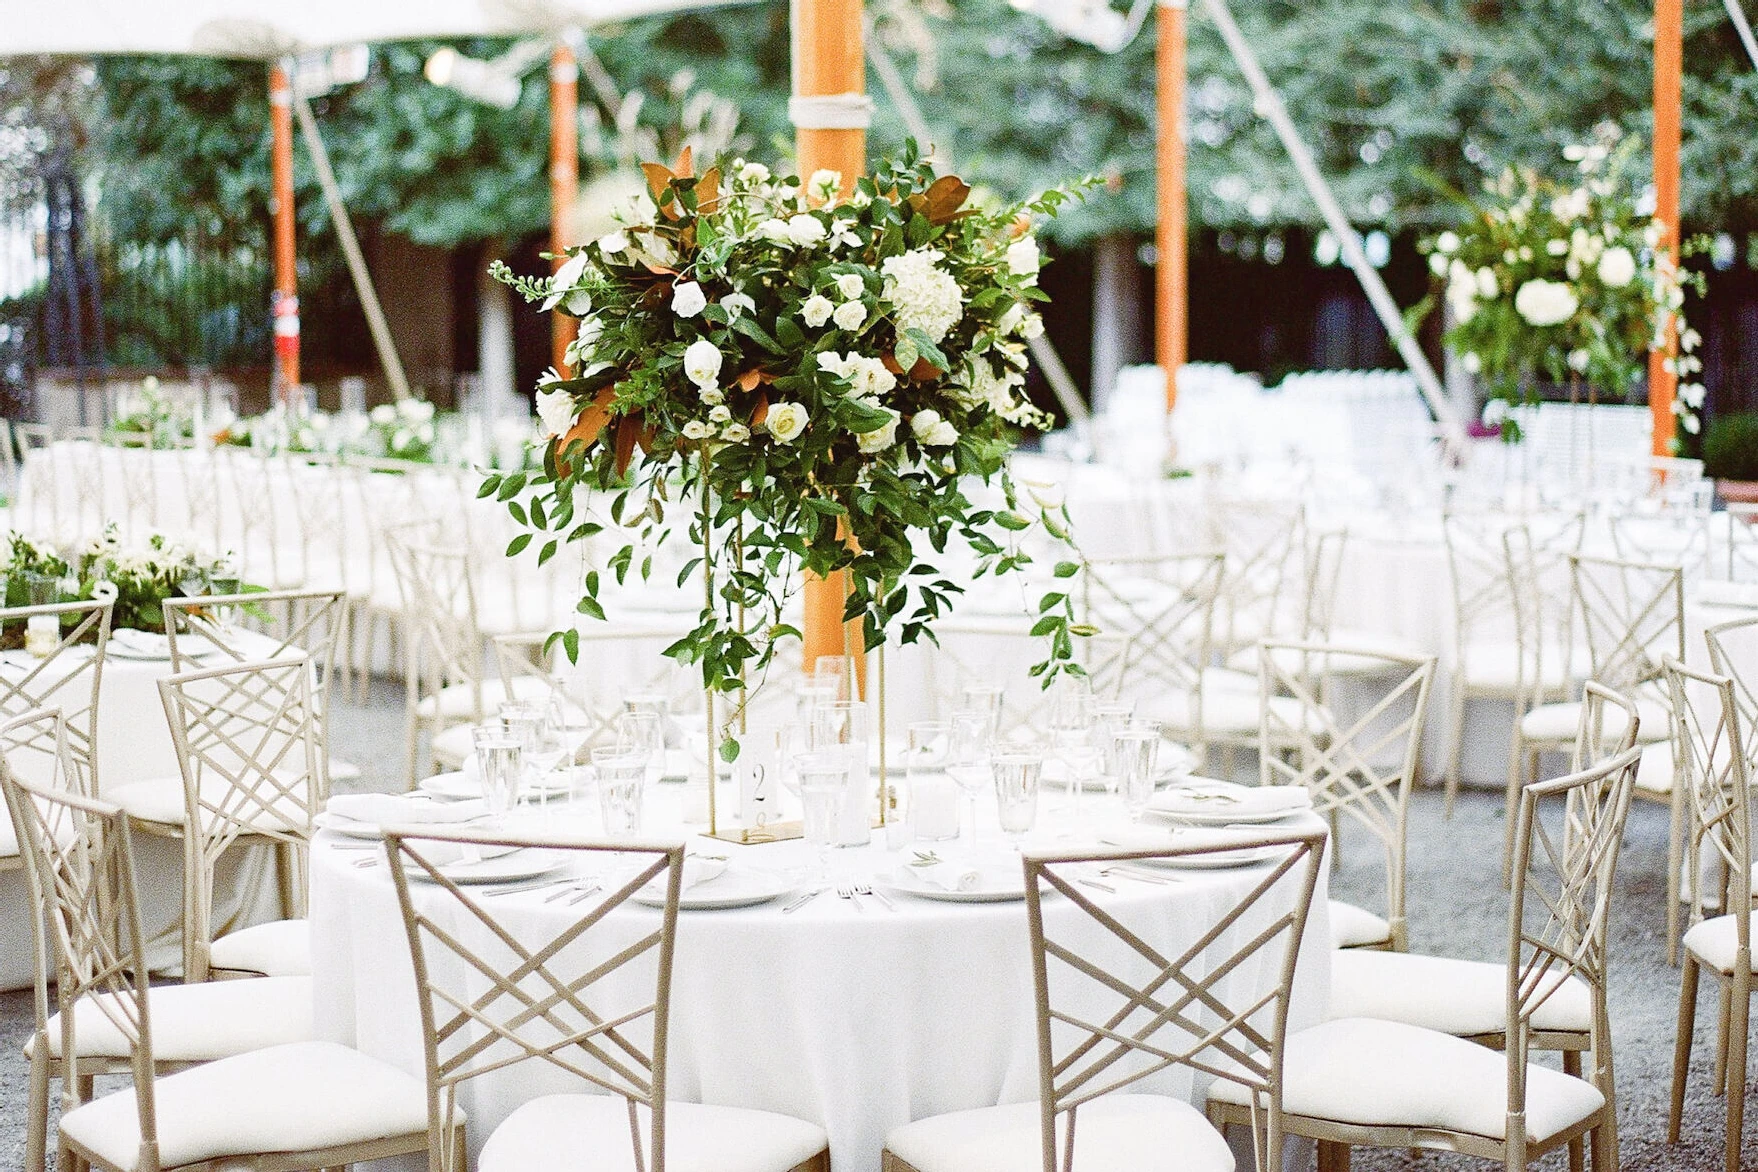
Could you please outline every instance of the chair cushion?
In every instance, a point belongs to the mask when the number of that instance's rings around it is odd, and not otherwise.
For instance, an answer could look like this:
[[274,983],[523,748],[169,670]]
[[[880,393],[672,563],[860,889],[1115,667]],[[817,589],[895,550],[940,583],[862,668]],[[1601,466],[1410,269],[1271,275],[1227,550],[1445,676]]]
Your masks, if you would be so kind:
[[[1582,706],[1578,701],[1539,705],[1521,719],[1520,730],[1522,738],[1529,742],[1563,743],[1572,744],[1577,734]],[[1648,744],[1669,739],[1671,732],[1670,713],[1664,705],[1650,699],[1639,699],[1636,704],[1639,723],[1637,742]],[[1604,728],[1606,737],[1616,737],[1623,729],[1622,709],[1608,703],[1604,709]]]
[[[1157,1095],[1109,1094],[1078,1108],[1074,1166],[1080,1172],[1232,1172],[1235,1160],[1226,1142],[1200,1111],[1181,1101]],[[1040,1105],[1034,1101],[950,1113],[919,1120],[891,1130],[885,1148],[920,1172],[1042,1172]]]
[[[181,827],[186,824],[184,784],[181,778],[157,778],[104,790],[104,798],[118,805],[130,816],[141,821]],[[304,830],[307,820],[302,804],[285,795],[274,798],[270,812],[258,810],[252,803],[233,803],[229,808],[250,817],[253,824],[265,830]],[[204,795],[217,803],[223,800],[229,784],[222,779],[213,778],[204,783]]]
[[[1513,694],[1523,688],[1529,689],[1538,681],[1521,679],[1521,657],[1519,644],[1510,642],[1484,642],[1469,644],[1464,648],[1458,675],[1472,691]],[[1567,664],[1562,650],[1545,647],[1540,663],[1544,686],[1550,692],[1560,691],[1568,682]]]
[[1391,927],[1386,919],[1355,905],[1331,899],[1328,903],[1330,928],[1333,946],[1337,950],[1389,943],[1391,939]]
[[358,764],[330,756],[327,761],[328,774],[330,782],[349,782],[357,780],[362,776],[362,770]]
[[1671,740],[1663,740],[1644,746],[1640,757],[1635,782],[1635,789],[1651,794],[1671,795],[1674,783],[1674,764]]
[[[1378,675],[1403,673],[1408,670],[1401,665],[1378,658],[1379,654],[1419,658],[1427,654],[1414,646],[1386,635],[1353,632],[1334,634],[1323,642],[1333,647],[1348,649],[1308,655],[1302,663],[1303,653],[1292,648],[1280,648],[1275,656],[1278,666],[1287,673],[1305,671],[1331,676],[1368,677]],[[1240,650],[1227,658],[1227,667],[1237,673],[1247,673],[1255,686],[1259,664],[1259,647],[1251,646]]]
[[[1460,1036],[1506,1032],[1507,965],[1386,951],[1346,950],[1331,955],[1331,1018],[1369,1018],[1401,1022]],[[1591,1027],[1592,1001],[1589,985],[1573,976],[1560,984],[1533,1014],[1534,1026],[1542,1030],[1585,1031]]]
[[[1202,693],[1201,721],[1204,734],[1243,735],[1258,733],[1260,724],[1259,694],[1255,687],[1249,690],[1231,686],[1205,687]],[[1169,693],[1155,699],[1144,699],[1140,706],[1144,715],[1166,722],[1173,733],[1193,732],[1196,727],[1197,708],[1194,693]],[[1291,697],[1271,697],[1268,703],[1282,725],[1294,727],[1305,727],[1310,733],[1319,731],[1320,723],[1313,713]]]
[[[1705,965],[1729,975],[1733,974],[1738,948],[1738,929],[1735,915],[1730,914],[1707,919],[1691,927],[1683,937],[1683,945]],[[1758,973],[1758,964],[1753,964],[1754,971]]]
[[[424,1081],[334,1042],[308,1042],[259,1049],[154,1080],[160,1163],[170,1168],[231,1156],[312,1150],[407,1135],[412,1137],[411,1150],[426,1149],[427,1108]],[[94,1100],[61,1117],[60,1132],[125,1172],[137,1167],[140,1139],[136,1099],[131,1089]]]
[[[1396,1022],[1351,1018],[1330,1021],[1290,1035],[1285,1042],[1283,1106],[1285,1113],[1363,1126],[1429,1128],[1499,1139],[1506,1138],[1507,1060],[1503,1053],[1443,1033]],[[1527,1066],[1527,1125],[1529,1142],[1542,1142],[1591,1116],[1605,1105],[1604,1095],[1590,1083],[1545,1067]],[[1237,1105],[1248,1105],[1250,1092],[1243,1084],[1220,1078],[1209,1089],[1210,1100]]]
[[[443,688],[439,693],[422,698],[417,705],[417,715],[429,719],[436,717],[451,720],[476,720],[494,714],[506,697],[506,687],[498,676],[485,679],[480,683],[482,712],[477,712],[475,688],[468,684],[456,684]],[[546,683],[534,677],[520,676],[512,681],[514,698],[535,700],[544,698]]]
[[304,919],[272,921],[247,927],[227,934],[212,942],[209,965],[214,968],[272,976],[309,976],[311,969],[309,925]]
[[[481,1151],[477,1172],[517,1172],[570,1165],[582,1150],[591,1150],[591,1172],[632,1172],[636,1168],[626,1101],[618,1096],[594,1094],[561,1094],[537,1098],[519,1107],[496,1128]],[[667,1101],[665,1165],[669,1172],[786,1172],[825,1150],[829,1141],[823,1128],[789,1116],[758,1110]]]
[[452,768],[461,768],[464,762],[474,755],[474,726],[469,724],[456,724],[435,733],[430,742],[430,749],[436,765]]
[[[206,1061],[287,1043],[308,1041],[312,1038],[313,988],[307,976],[279,976],[181,985],[152,986],[148,995],[154,1059],[164,1062]],[[132,1052],[129,1043],[94,999],[112,994],[94,994],[80,1000],[74,1007],[76,1051],[82,1057],[126,1057]],[[50,1017],[47,1033],[51,1056],[59,1058],[61,1051],[60,1013]]]

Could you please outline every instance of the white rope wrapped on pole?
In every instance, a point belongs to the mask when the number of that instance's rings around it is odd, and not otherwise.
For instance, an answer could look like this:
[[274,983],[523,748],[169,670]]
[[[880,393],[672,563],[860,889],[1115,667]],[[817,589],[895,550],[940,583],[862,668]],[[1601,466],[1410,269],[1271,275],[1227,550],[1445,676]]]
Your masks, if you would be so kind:
[[307,98],[295,89],[294,110],[363,309],[374,345],[394,398],[400,400],[411,397],[407,379],[338,187],[329,158]]
[[1255,112],[1271,124],[1332,233],[1339,239],[1342,257],[1354,273],[1427,402],[1449,444],[1462,449],[1466,437],[1462,423],[1433,368],[1405,324],[1401,312],[1363,250],[1360,237],[1341,208],[1288,115],[1278,93],[1269,82],[1224,0],[1202,0],[1207,15],[1213,20],[1253,92]]

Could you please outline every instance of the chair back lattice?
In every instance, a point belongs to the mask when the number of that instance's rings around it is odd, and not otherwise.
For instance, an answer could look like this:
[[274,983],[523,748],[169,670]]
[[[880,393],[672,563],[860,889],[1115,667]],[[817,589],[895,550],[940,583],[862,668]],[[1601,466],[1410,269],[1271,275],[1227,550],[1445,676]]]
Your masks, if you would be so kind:
[[[663,696],[672,716],[700,705],[700,677],[660,652],[683,633],[674,626],[642,630],[587,628],[579,631],[579,665],[569,665],[557,648],[554,662],[543,651],[547,636],[535,634],[496,635],[491,642],[505,696],[544,702],[553,697],[565,706],[579,741],[573,748],[584,758],[592,747],[615,743],[618,718],[626,711],[624,698],[636,696]],[[613,660],[618,674],[613,677],[603,669]],[[779,676],[778,665],[771,665],[771,680]]]
[[342,587],[349,585],[348,572],[352,554],[360,538],[347,513],[343,478],[334,457],[316,452],[284,455],[278,462],[278,480],[285,485],[291,502],[297,546],[298,579],[307,586]]
[[[80,789],[70,753],[61,753],[59,775],[43,781],[28,780],[12,768],[10,754],[0,757],[0,784],[19,842],[32,909],[31,920],[38,972],[36,984],[36,1047],[49,1046],[50,995],[47,983],[53,973],[55,1007],[59,1012],[63,1112],[73,1110],[83,1096],[75,1037],[75,1004],[83,1001],[81,1015],[101,1015],[131,1047],[133,1083],[142,1143],[142,1172],[157,1169],[152,1046],[147,994],[148,973],[127,818],[119,808],[91,797]],[[0,726],[0,743],[42,741],[67,743],[60,713],[42,710],[16,716]]]
[[[1536,1013],[1568,982],[1577,978],[1588,986],[1592,1000],[1591,1045],[1595,1067],[1590,1079],[1611,1101],[1611,1039],[1607,1006],[1607,940],[1615,873],[1641,750],[1633,745],[1589,768],[1526,786],[1521,790],[1514,841],[1506,998],[1507,1011],[1508,1113],[1524,1127],[1528,1062]],[[1563,798],[1561,834],[1554,835],[1539,816],[1544,803]],[[1630,728],[1637,719],[1635,707],[1628,699],[1606,693],[1605,702],[1623,707]],[[1613,1151],[1608,1167],[1617,1167]]]
[[1676,565],[1649,564],[1574,555],[1570,558],[1576,611],[1584,631],[1592,679],[1632,699],[1642,693],[1658,696],[1663,690],[1661,661],[1668,655],[1684,660],[1683,571]]
[[1731,683],[1741,728],[1746,739],[1748,761],[1758,761],[1758,686],[1758,675],[1750,674],[1743,666],[1743,657],[1730,652],[1728,645],[1730,634],[1743,630],[1747,636],[1758,641],[1758,617],[1748,617],[1718,624],[1705,632],[1711,670],[1715,674],[1728,677]]
[[283,526],[283,482],[272,474],[269,459],[238,447],[215,448],[214,456],[222,476],[222,546],[237,550],[245,578],[277,588],[295,582],[293,551],[287,547]]
[[221,525],[221,491],[217,450],[192,448],[179,451],[175,457],[181,482],[187,529],[192,536],[216,549],[226,548]]
[[1677,566],[1693,580],[1713,565],[1715,551],[1712,536],[1710,505],[1714,485],[1703,481],[1684,503],[1668,503],[1658,515],[1620,514],[1610,519],[1610,530],[1617,557],[1629,561]]
[[[1283,1045],[1294,970],[1323,855],[1324,832],[1254,838],[1244,846],[1264,846],[1272,857],[1262,878],[1184,949],[1171,956],[1092,899],[1078,881],[1089,864],[1195,856],[1240,844],[1096,853],[1028,852],[1023,862],[1037,1006],[1043,1172],[1072,1172],[1079,1107],[1173,1067],[1231,1079],[1251,1089],[1257,1172],[1280,1166]],[[1044,916],[1045,892],[1060,895],[1053,917]]]
[[1726,580],[1758,585],[1758,503],[1736,503],[1726,505],[1727,545]]
[[1507,639],[1516,647],[1521,684],[1538,684],[1543,678],[1541,658],[1548,643],[1565,655],[1571,641],[1565,635],[1569,614],[1568,557],[1578,550],[1586,522],[1582,513],[1512,514],[1497,512],[1454,512],[1445,517],[1444,529],[1454,607],[1455,654],[1462,663],[1469,645],[1487,640]]
[[325,775],[319,762],[311,665],[304,655],[289,655],[282,658],[179,673],[158,682],[183,780],[185,803],[185,932],[187,970],[197,979],[207,971],[207,949],[212,937],[213,876],[222,854],[239,842],[278,843],[293,847],[303,873],[304,855],[313,831],[312,820],[327,798]]
[[[454,1125],[458,1087],[474,1077],[527,1061],[547,1063],[626,1101],[635,1172],[664,1172],[666,1048],[672,962],[684,851],[680,843],[608,843],[391,829],[384,838],[415,970],[426,1054],[431,1139],[438,1139]],[[496,904],[451,882],[443,867],[463,851],[487,847],[538,848],[570,853],[582,874],[603,873],[620,852],[619,884],[541,941],[523,924],[517,937],[501,924]],[[650,883],[666,891],[663,912],[608,918]],[[452,1144],[429,1142],[433,1172],[464,1172],[448,1167]],[[643,1141],[643,1108],[649,1125]]]
[[1087,561],[1081,573],[1079,607],[1083,621],[1106,633],[1127,638],[1128,644],[1118,670],[1124,697],[1173,695],[1188,699],[1191,714],[1186,727],[1201,741],[1202,673],[1211,661],[1213,612],[1222,587],[1225,554],[1218,552]]
[[[40,709],[53,708],[63,713],[68,753],[80,775],[80,793],[100,795],[97,750],[98,698],[110,631],[111,610],[109,602],[90,600],[77,602],[0,609],[0,630],[23,631],[32,616],[53,615],[60,623],[61,639],[49,654],[31,664],[22,677],[0,673],[0,719],[15,718]],[[9,753],[14,770],[30,778],[39,778],[56,765],[57,742],[38,726],[21,726],[32,731],[22,738],[0,739],[0,750]]]
[[1298,637],[1308,642],[1324,642],[1330,639],[1335,621],[1335,607],[1340,577],[1349,534],[1347,528],[1309,532],[1302,560],[1304,583],[1298,627]]
[[[1669,658],[1665,670],[1673,698],[1675,785],[1683,788],[1687,804],[1687,852],[1689,874],[1702,877],[1705,854],[1711,856],[1723,873],[1722,908],[1735,914],[1738,946],[1750,954],[1751,865],[1750,758],[1745,749],[1747,736],[1733,678],[1694,671]],[[1705,899],[1691,899],[1692,924],[1702,920]]]
[[1303,545],[1304,507],[1296,501],[1276,501],[1212,492],[1206,502],[1209,546],[1224,552],[1223,586],[1215,610],[1212,640],[1224,654],[1248,646],[1277,630],[1284,620],[1292,619],[1286,594],[1289,561]]
[[[1388,919],[1395,943],[1404,940],[1407,818],[1436,660],[1307,643],[1264,642],[1260,656],[1260,785],[1297,785],[1311,793],[1314,811],[1330,820],[1342,815],[1367,829],[1384,852]],[[1342,717],[1336,706],[1326,703],[1325,666],[1333,656],[1353,664],[1368,662],[1374,668],[1351,689],[1373,688],[1376,694]]]
[[467,684],[477,692],[475,708],[480,719],[483,639],[477,620],[477,607],[467,549],[436,544],[427,539],[432,527],[420,524],[387,532],[386,540],[403,598],[408,635],[411,676],[425,685],[424,694],[434,694],[447,685]]
[[[993,625],[952,621],[935,625],[936,640],[927,650],[928,684],[940,719],[951,717],[963,685],[979,683],[1003,686],[1004,690],[998,733],[1005,738],[1017,732],[1041,732],[1046,726],[1052,695],[1030,671],[1038,657],[1034,643],[1024,637],[1025,628],[1017,624]],[[1074,659],[1087,674],[1094,696],[1115,700],[1121,692],[1132,641],[1125,635],[1102,632],[1077,641]]]

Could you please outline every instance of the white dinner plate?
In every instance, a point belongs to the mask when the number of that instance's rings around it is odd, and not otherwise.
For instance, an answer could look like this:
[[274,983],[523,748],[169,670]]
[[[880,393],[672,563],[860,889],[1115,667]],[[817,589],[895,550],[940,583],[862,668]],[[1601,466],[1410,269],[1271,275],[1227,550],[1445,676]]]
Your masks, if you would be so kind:
[[1024,900],[1025,894],[1022,868],[1016,863],[1010,867],[995,865],[979,866],[980,877],[976,886],[969,890],[949,890],[927,882],[907,865],[898,867],[885,878],[875,880],[875,886],[893,892],[936,901],[962,903],[985,903]]
[[[693,884],[680,893],[679,906],[680,910],[719,910],[746,907],[768,902],[795,890],[795,884],[781,874],[749,867],[729,866],[716,877]],[[666,900],[665,884],[659,882],[648,884],[630,896],[631,901],[653,907],[664,907]]]
[[1192,777],[1189,782],[1155,795],[1146,811],[1151,815],[1189,825],[1252,825],[1276,823],[1311,807],[1310,795],[1294,787],[1245,787],[1228,782]]
[[[521,848],[497,856],[471,861],[462,860],[441,864],[437,868],[444,877],[454,883],[466,885],[498,883],[528,879],[546,875],[565,866],[569,860],[566,852]],[[422,867],[406,866],[405,871],[408,877],[415,880],[431,881]]]
[[[477,776],[460,770],[431,776],[418,783],[417,789],[434,797],[449,800],[480,799],[484,797]],[[522,783],[521,796],[528,797],[546,793],[552,797],[559,795],[565,796],[571,792],[573,783],[563,774],[553,772],[548,776],[552,779],[544,784],[535,784],[528,778]]]
[[1214,870],[1251,866],[1280,857],[1289,851],[1287,846],[1255,846],[1239,849],[1175,857],[1166,857],[1135,860],[1141,866],[1171,869]]

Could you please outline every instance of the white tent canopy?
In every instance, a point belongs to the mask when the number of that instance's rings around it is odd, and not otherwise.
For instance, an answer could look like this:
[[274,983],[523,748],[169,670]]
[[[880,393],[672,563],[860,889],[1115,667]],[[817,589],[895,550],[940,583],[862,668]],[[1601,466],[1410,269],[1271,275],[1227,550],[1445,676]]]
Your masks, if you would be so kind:
[[595,26],[648,14],[705,7],[703,0],[276,0],[11,0],[0,7],[0,56],[30,54],[180,54],[263,60],[342,45],[413,39],[515,35]]

